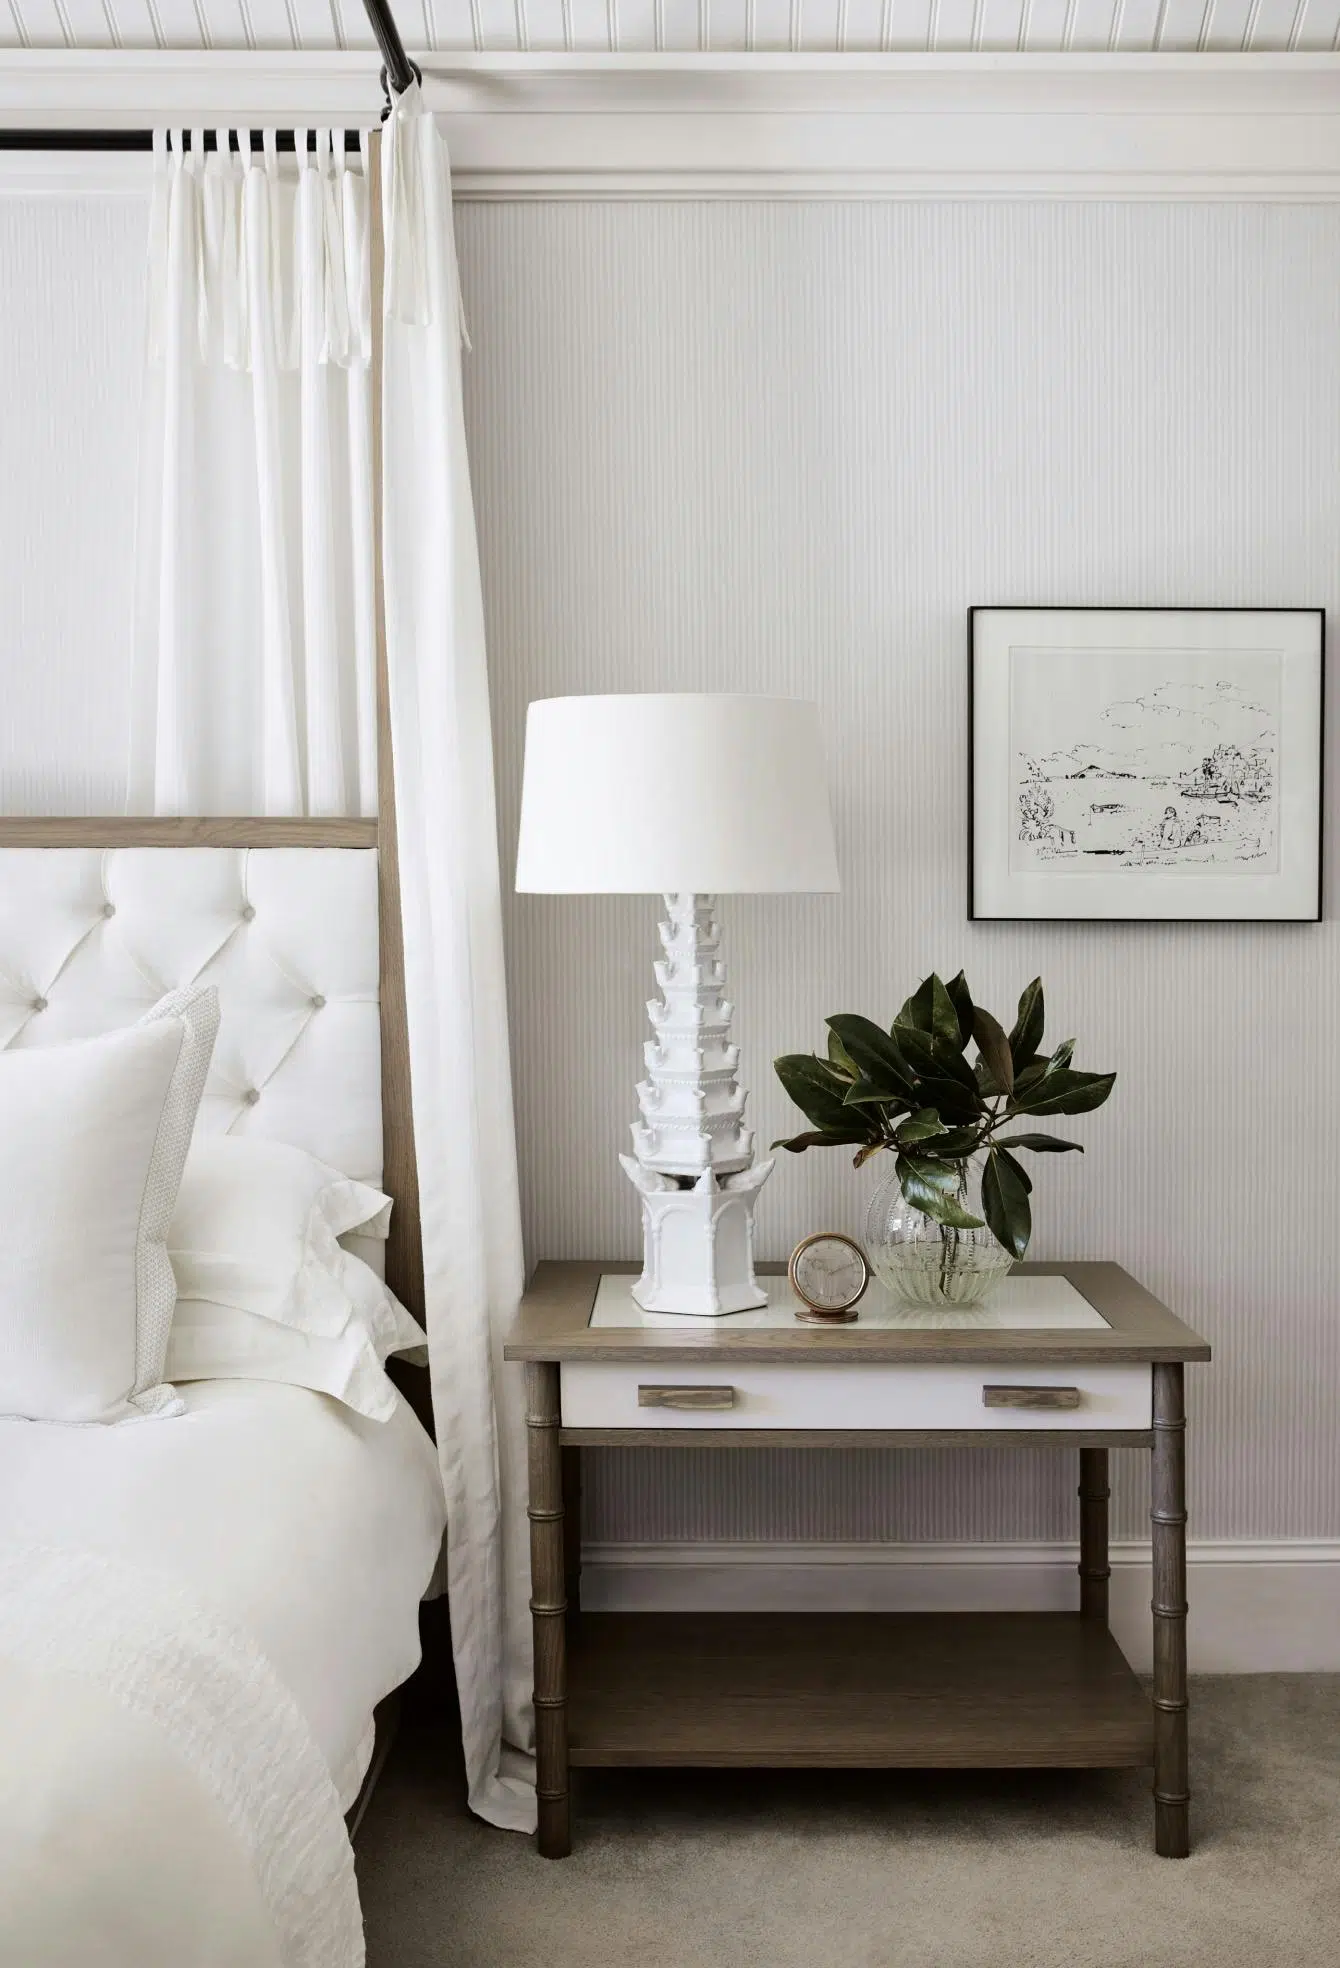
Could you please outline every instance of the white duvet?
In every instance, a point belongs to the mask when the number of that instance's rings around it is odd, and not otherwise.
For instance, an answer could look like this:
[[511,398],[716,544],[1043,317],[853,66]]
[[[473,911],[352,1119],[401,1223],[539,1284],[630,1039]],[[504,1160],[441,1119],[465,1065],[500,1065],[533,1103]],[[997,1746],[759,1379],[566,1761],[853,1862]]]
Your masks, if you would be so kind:
[[185,1388],[187,1415],[89,1430],[0,1421],[0,1963],[21,1968],[354,1968],[364,1957],[352,1856],[342,1819],[370,1750],[372,1706],[417,1664],[417,1604],[436,1562],[443,1512],[433,1449],[407,1409],[376,1425],[305,1389],[218,1381]]

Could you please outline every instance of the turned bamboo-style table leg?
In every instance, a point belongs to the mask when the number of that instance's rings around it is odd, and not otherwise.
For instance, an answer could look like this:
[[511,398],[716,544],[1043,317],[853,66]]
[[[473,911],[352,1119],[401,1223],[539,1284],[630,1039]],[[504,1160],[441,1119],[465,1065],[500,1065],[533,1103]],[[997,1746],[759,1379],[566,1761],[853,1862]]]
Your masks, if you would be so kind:
[[1078,1569],[1080,1584],[1080,1608],[1082,1616],[1109,1623],[1109,1515],[1108,1449],[1101,1447],[1086,1447],[1080,1449],[1080,1557]]
[[1183,1366],[1179,1363],[1156,1363],[1153,1367],[1152,1538],[1153,1578],[1153,1660],[1155,1847],[1159,1856],[1186,1857],[1189,1851],[1189,1788],[1187,1723],[1185,1423]]
[[532,1621],[534,1653],[534,1693],[539,1853],[559,1859],[571,1851],[568,1768],[564,1506],[560,1442],[560,1389],[558,1364],[550,1362],[528,1362],[526,1366]]
[[581,1551],[582,1526],[581,1517],[582,1477],[580,1447],[562,1447],[562,1490],[564,1514],[565,1592],[568,1609],[575,1614],[580,1611]]

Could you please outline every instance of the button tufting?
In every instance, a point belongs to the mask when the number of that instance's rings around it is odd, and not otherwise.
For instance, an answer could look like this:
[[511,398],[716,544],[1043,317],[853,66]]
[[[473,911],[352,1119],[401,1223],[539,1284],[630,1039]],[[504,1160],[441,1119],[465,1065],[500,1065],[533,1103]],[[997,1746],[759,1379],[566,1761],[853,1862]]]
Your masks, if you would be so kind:
[[[375,851],[196,849],[151,853],[117,847],[6,849],[0,861],[0,1047],[42,1048],[133,1021],[156,997],[205,969],[200,982],[218,985],[224,1034],[211,1068],[202,1128],[289,1139],[295,1126],[305,1148],[346,1173],[372,1179],[382,1165],[376,860]],[[20,875],[23,881],[23,908],[13,907]],[[328,1056],[332,1044],[340,1056],[336,1073]],[[325,1013],[340,1015],[327,1030]]]

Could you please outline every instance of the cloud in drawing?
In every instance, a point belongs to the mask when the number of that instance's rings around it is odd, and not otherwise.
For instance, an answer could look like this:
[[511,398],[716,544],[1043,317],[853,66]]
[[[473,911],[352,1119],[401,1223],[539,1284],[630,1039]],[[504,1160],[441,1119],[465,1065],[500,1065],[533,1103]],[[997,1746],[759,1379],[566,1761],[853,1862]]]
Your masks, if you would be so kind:
[[1206,753],[1221,743],[1233,743],[1244,749],[1274,742],[1275,720],[1270,710],[1240,685],[1222,680],[1213,683],[1169,682],[1130,699],[1117,701],[1104,708],[1100,720],[1112,730],[1114,742],[1124,751],[1147,748],[1157,751],[1172,743]]

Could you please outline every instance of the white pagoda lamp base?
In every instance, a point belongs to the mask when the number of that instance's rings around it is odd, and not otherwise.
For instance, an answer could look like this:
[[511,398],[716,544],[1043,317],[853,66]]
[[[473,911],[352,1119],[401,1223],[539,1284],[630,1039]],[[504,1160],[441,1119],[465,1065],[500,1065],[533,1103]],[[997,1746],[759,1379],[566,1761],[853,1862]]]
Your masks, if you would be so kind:
[[765,1305],[753,1268],[754,1206],[772,1164],[754,1167],[755,1134],[748,1123],[715,908],[715,895],[835,892],[839,881],[823,767],[819,706],[796,699],[736,693],[650,693],[553,698],[529,705],[516,879],[517,892],[664,896],[650,1025],[626,1171],[641,1196],[646,1265],[634,1298],[647,1311],[716,1317]]
[[772,1160],[718,1179],[709,1169],[692,1187],[683,1187],[674,1178],[649,1169],[629,1155],[619,1159],[641,1196],[644,1234],[644,1271],[631,1293],[643,1310],[713,1318],[766,1305],[768,1296],[754,1275],[754,1204],[773,1166]]

